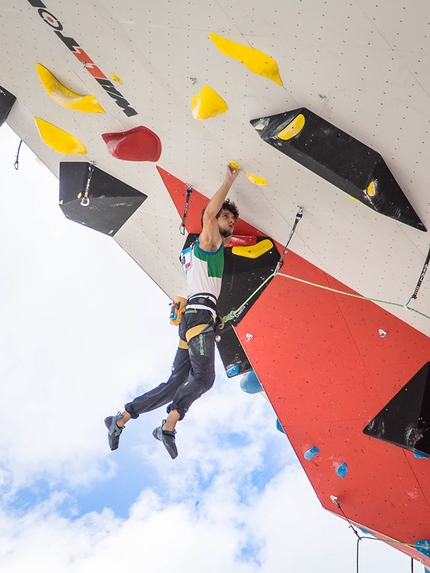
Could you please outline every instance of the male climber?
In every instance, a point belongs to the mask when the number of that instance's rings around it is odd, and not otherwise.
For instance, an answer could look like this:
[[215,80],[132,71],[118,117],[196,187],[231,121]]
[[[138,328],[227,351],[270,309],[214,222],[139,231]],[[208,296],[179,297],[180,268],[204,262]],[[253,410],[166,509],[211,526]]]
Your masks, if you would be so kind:
[[108,439],[111,450],[118,449],[119,439],[125,425],[129,420],[138,418],[140,414],[151,411],[168,403],[166,420],[153,431],[153,436],[163,443],[172,459],[176,458],[178,453],[175,441],[175,427],[178,421],[183,419],[192,403],[212,387],[215,377],[215,328],[217,313],[217,300],[220,293],[224,266],[224,246],[233,234],[234,225],[238,217],[238,210],[235,204],[227,199],[227,195],[239,172],[239,168],[228,165],[224,181],[205,209],[202,216],[202,231],[198,238],[187,252],[183,252],[182,260],[187,279],[187,304],[179,326],[179,345],[168,381],[127,403],[123,412],[105,419],[105,424],[108,429]]

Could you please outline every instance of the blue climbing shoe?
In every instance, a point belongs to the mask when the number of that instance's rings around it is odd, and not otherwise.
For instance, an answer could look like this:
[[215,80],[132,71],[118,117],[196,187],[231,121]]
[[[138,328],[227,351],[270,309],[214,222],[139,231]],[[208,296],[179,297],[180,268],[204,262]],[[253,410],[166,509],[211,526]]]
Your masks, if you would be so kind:
[[178,456],[178,451],[176,446],[175,439],[176,430],[172,431],[164,430],[162,428],[166,421],[167,420],[163,420],[161,426],[154,429],[152,433],[155,439],[161,441],[164,445],[171,458],[174,459]]
[[108,430],[108,440],[110,449],[113,451],[117,449],[119,445],[119,438],[124,428],[117,426],[117,421],[122,418],[121,412],[118,412],[116,416],[109,416],[105,418],[104,422]]

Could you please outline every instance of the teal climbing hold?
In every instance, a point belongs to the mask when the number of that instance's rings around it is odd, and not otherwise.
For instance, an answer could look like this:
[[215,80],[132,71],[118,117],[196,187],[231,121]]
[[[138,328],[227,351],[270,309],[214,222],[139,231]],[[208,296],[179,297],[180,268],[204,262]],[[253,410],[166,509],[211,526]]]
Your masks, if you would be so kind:
[[428,557],[430,557],[430,540],[422,539],[424,540],[418,540],[415,544],[415,546],[416,550]]
[[276,421],[276,426],[277,430],[284,434],[285,434],[285,432],[278,418]]
[[424,453],[417,450],[414,450],[413,453],[415,458],[422,459],[426,459],[430,457],[429,455]]
[[345,462],[341,464],[340,464],[338,468],[336,469],[336,473],[339,477],[344,478],[348,472],[349,470],[346,463]]
[[256,375],[254,371],[250,371],[242,377],[240,384],[241,389],[245,392],[250,394],[254,394],[259,393],[263,391],[261,384]]
[[228,378],[233,377],[240,373],[239,372],[240,369],[238,364],[236,364],[227,369],[226,373]]
[[310,460],[319,453],[319,449],[315,446],[312,446],[311,448],[307,450],[304,454],[304,458],[307,460]]

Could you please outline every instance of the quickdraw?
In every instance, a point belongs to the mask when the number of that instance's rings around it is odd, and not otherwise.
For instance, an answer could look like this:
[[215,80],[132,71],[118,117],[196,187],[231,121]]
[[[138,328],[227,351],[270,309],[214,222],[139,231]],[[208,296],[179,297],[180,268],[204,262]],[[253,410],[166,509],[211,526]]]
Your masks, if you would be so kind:
[[422,270],[418,281],[414,291],[407,301],[404,306],[405,306],[406,310],[412,310],[412,308],[408,306],[411,302],[411,300],[416,300],[418,293],[419,290],[423,281],[429,264],[430,258],[430,244],[429,246],[429,250]]
[[85,190],[84,195],[82,199],[80,204],[85,207],[89,206],[90,202],[89,196],[89,192],[92,175],[94,171],[95,167],[95,163],[93,162],[94,161],[90,162],[89,167],[88,176]]
[[281,268],[283,263],[283,259],[287,251],[288,246],[295,232],[297,226],[303,216],[303,208],[302,206],[298,206],[298,211],[296,215],[295,221],[286,244],[279,260],[275,269],[274,274],[276,276]]
[[191,197],[192,189],[191,185],[188,185],[186,192],[186,198],[183,216],[181,222],[179,230],[182,235],[185,235],[186,227],[185,229],[185,224],[187,216],[190,198]]
[[22,138],[19,143],[14,165],[15,170],[18,170],[19,168],[19,157],[21,146],[23,142]]

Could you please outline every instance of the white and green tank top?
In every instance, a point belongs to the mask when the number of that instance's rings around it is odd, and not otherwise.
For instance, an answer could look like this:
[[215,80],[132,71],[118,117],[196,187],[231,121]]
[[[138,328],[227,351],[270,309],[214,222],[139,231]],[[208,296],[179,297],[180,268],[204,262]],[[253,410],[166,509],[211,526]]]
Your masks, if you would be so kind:
[[[224,246],[222,242],[217,252],[208,252],[201,249],[197,239],[189,249],[184,250],[182,254],[183,268],[187,278],[187,298],[190,299],[191,297],[201,293],[206,293],[213,296],[215,304],[219,296],[221,289],[221,285],[224,268]],[[205,305],[190,304],[188,308],[202,308],[206,309]]]

